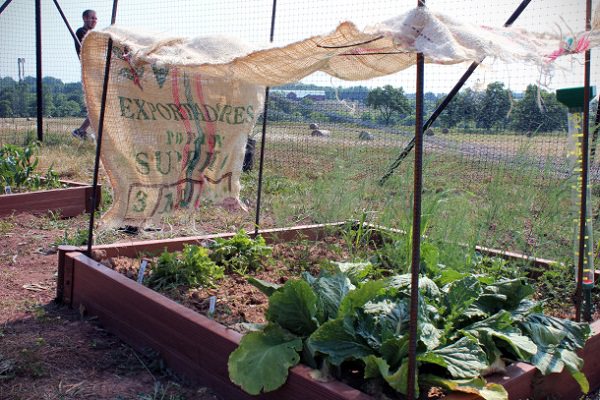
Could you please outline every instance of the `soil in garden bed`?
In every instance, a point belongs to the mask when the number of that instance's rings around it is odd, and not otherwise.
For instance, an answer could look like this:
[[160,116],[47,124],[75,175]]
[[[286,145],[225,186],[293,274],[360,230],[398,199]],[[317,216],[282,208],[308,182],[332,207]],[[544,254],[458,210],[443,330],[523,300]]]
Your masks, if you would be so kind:
[[[204,315],[209,315],[210,296],[216,296],[215,312],[211,317],[216,321],[224,325],[241,332],[247,331],[246,323],[265,323],[265,313],[268,307],[268,298],[254,286],[250,284],[244,276],[231,272],[218,282],[215,288],[206,287],[194,288],[182,287],[161,293],[177,302]],[[302,272],[307,272],[314,276],[318,275],[322,265],[328,261],[348,261],[351,257],[347,249],[346,243],[342,238],[330,235],[317,242],[305,240],[272,244],[272,257],[267,257],[262,262],[264,269],[251,274],[255,278],[278,284],[283,284],[290,278],[299,277]],[[100,254],[100,262],[136,281],[142,260],[125,257],[102,258]],[[157,258],[149,258],[149,264],[144,275],[148,275]]]

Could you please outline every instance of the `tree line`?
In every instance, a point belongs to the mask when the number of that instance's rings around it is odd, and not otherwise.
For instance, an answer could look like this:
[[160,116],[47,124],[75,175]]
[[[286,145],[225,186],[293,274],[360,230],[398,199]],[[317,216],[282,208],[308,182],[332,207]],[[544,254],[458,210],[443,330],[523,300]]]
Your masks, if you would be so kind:
[[[86,114],[86,110],[81,83],[64,83],[59,79],[52,77],[45,77],[42,79],[43,101],[43,115],[46,117],[84,117]],[[16,81],[10,77],[0,78],[0,118],[29,117],[37,116],[36,78],[29,76],[20,81]]]
[[[567,108],[558,102],[555,94],[529,84],[523,93],[514,94],[500,82],[491,82],[484,91],[476,91],[470,88],[460,91],[436,121],[433,128],[456,129],[469,132],[484,131],[488,132],[515,131],[531,135],[541,132],[563,131],[567,130]],[[284,86],[288,90],[324,90],[328,99],[350,100],[359,105],[359,117],[362,122],[387,126],[414,126],[415,94],[406,94],[403,89],[388,85],[369,90],[362,86],[335,89],[322,87],[315,85],[294,84]],[[315,102],[307,98],[296,100],[291,100],[277,95],[272,97],[269,105],[275,114],[271,120],[297,120],[324,119],[330,122],[341,122],[357,116],[343,110],[332,113],[327,111],[322,102]],[[426,117],[431,114],[447,95],[428,92],[424,96],[424,110]]]
[[[510,130],[530,134],[541,132],[564,131],[567,126],[567,109],[556,100],[555,94],[529,84],[522,94],[515,95],[500,82],[491,82],[484,91],[476,91],[470,88],[460,91],[437,120],[434,128],[495,132]],[[296,90],[319,90],[325,93],[325,101],[316,101],[310,98],[290,99],[280,94],[272,93],[269,106],[269,121],[316,121],[338,123],[359,121],[366,126],[381,125],[389,127],[414,126],[415,94],[406,94],[402,88],[388,85],[371,89],[361,86],[342,88],[325,87],[312,84],[297,83],[280,86],[279,89]],[[86,112],[81,83],[64,83],[55,77],[44,77],[43,82],[43,116],[48,117],[84,117]],[[20,81],[16,81],[9,77],[0,78],[0,118],[23,117],[32,117],[36,115],[36,79],[29,76]],[[429,116],[446,95],[427,92],[424,97],[425,116]],[[351,102],[353,107],[339,107],[339,100]]]

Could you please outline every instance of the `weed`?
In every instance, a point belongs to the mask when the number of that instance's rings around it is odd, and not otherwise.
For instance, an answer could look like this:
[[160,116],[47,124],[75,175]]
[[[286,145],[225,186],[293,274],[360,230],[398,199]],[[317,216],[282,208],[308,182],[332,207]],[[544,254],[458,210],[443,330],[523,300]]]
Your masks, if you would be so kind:
[[19,352],[20,358],[16,365],[16,372],[21,375],[27,375],[35,378],[39,378],[43,377],[47,375],[47,373],[44,362],[40,358],[36,351],[30,349],[24,348]]
[[78,229],[71,235],[68,230],[65,230],[63,238],[55,240],[53,246],[57,247],[62,245],[81,246],[86,245],[88,240],[88,235],[89,229]]
[[42,188],[53,188],[60,187],[58,176],[50,166],[46,171],[45,177],[35,172],[39,162],[38,158],[35,154],[39,145],[36,141],[23,147],[7,144],[3,145],[0,149],[0,178],[3,185],[11,187],[12,192],[19,191],[24,189],[35,190]]
[[262,265],[261,260],[266,256],[271,254],[271,247],[267,246],[263,237],[259,235],[253,239],[241,228],[232,238],[228,239],[216,238],[214,243],[210,245],[211,252],[209,256],[214,262],[225,267],[226,272],[234,272],[243,275],[251,271],[257,271],[262,269]]
[[4,380],[8,380],[14,377],[15,375],[15,363],[13,360],[6,358],[0,353],[0,383]]
[[0,219],[0,236],[3,236],[10,232],[14,227],[14,223],[7,219]]
[[176,384],[168,381],[166,385],[157,380],[154,384],[153,392],[149,394],[142,393],[138,394],[138,400],[184,400],[185,398],[182,394],[178,393],[172,393],[180,387]]
[[216,264],[209,258],[207,249],[194,245],[185,245],[182,252],[172,253],[165,251],[160,255],[156,266],[151,270],[150,275],[147,281],[148,286],[156,290],[169,290],[183,285],[192,287],[205,286],[214,286],[216,282],[224,276],[224,268]]

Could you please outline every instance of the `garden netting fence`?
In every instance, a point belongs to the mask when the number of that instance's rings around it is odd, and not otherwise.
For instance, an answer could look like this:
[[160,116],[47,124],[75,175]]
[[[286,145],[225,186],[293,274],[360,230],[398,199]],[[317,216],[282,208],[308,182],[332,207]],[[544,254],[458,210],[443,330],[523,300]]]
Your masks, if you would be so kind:
[[[559,58],[552,74],[541,73],[537,67],[486,59],[426,134],[425,143],[423,202],[428,235],[434,240],[478,244],[556,259],[567,259],[572,256],[574,219],[572,165],[568,163],[567,109],[556,100],[556,89],[583,86],[583,54]],[[386,225],[406,229],[410,226],[412,190],[412,152],[382,186],[378,183],[414,135],[415,69],[411,68],[400,73],[367,81],[346,82],[318,72],[297,83],[270,88],[266,133],[261,226],[277,226],[364,218]],[[268,44],[273,10],[271,1],[238,2],[150,1],[133,0],[120,2],[116,24],[177,36],[230,35],[254,43]],[[2,50],[0,60],[0,143],[21,142],[35,137],[35,11],[32,2],[13,0],[0,16]],[[44,142],[91,151],[70,134],[85,118],[80,66],[70,34],[52,1],[42,3],[42,52],[44,84]],[[273,44],[282,45],[333,30],[340,21],[351,20],[361,27],[413,9],[413,2],[382,1],[306,2],[279,1],[275,13]],[[560,32],[564,37],[585,27],[585,2],[574,0],[532,1],[513,26],[536,32]],[[520,2],[512,1],[483,2],[431,0],[426,6],[466,22],[490,26],[502,26]],[[229,230],[240,225],[253,229],[262,123],[260,118],[250,138],[256,140],[253,168],[242,176],[242,197],[250,213],[224,224],[201,227],[210,209],[202,208],[195,216],[199,229]],[[429,116],[466,70],[467,66],[427,65],[425,75],[425,119]],[[58,2],[74,30],[81,26],[81,13],[85,7],[97,11],[99,29],[109,24],[111,10],[108,2],[63,0]],[[591,82],[598,86],[600,77],[600,53],[593,49]],[[592,158],[590,180],[595,184],[600,178],[598,157]],[[592,204],[595,216],[600,206],[598,192],[593,190]],[[597,114],[597,98],[591,105],[591,117]]]

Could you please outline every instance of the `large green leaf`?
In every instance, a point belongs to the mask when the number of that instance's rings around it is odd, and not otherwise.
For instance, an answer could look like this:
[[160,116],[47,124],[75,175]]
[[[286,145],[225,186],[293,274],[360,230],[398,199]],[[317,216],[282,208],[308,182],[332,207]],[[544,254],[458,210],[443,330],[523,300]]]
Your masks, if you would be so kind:
[[482,370],[488,366],[486,355],[477,342],[467,337],[464,337],[452,344],[417,356],[418,360],[422,362],[437,364],[447,369],[450,374],[455,378],[471,378],[479,376]]
[[266,314],[268,320],[278,324],[285,329],[299,336],[306,337],[316,330],[318,326],[315,316],[317,312],[317,298],[315,294],[308,283],[302,280],[288,280],[284,286],[272,294],[269,299],[269,308]]
[[583,367],[583,361],[574,351],[563,349],[560,352],[562,360],[570,373],[580,386],[583,393],[587,394],[590,388],[589,383],[586,377],[581,370]]
[[422,385],[440,387],[447,390],[479,395],[481,397],[486,400],[508,400],[508,394],[504,388],[504,387],[498,384],[488,383],[482,378],[465,379],[457,380],[447,379],[434,375],[419,375],[419,380]]
[[253,395],[257,395],[262,391],[266,392],[275,390],[284,384],[287,379],[289,368],[297,364],[300,358],[298,353],[302,348],[302,340],[286,332],[275,325],[269,325],[263,332],[250,332],[243,337],[237,349],[230,354],[228,365],[229,374],[231,381],[240,386],[247,392]]
[[468,276],[468,274],[459,272],[451,268],[446,268],[441,271],[439,276],[435,278],[436,283],[441,286],[446,285],[450,283]]
[[399,365],[401,360],[408,355],[408,335],[404,335],[403,337],[397,338],[397,337],[386,340],[381,346],[379,350],[380,353],[390,366],[395,366]]
[[482,289],[479,280],[473,276],[467,276],[467,277],[457,280],[444,287],[446,294],[444,298],[446,307],[449,312],[445,313],[451,317],[455,316],[458,317],[461,313],[469,308],[479,297],[482,293]]
[[562,371],[564,364],[561,359],[559,345],[567,333],[559,331],[554,328],[534,323],[524,323],[523,326],[525,330],[529,335],[537,347],[537,352],[531,358],[529,362],[535,366],[545,375],[552,373],[558,373]]
[[347,276],[354,285],[358,285],[362,283],[370,275],[374,268],[371,262],[330,262],[335,267],[337,271]]
[[371,346],[377,348],[386,340],[393,337],[402,337],[408,329],[409,312],[408,299],[398,300],[394,301],[386,298],[382,300],[366,303],[361,310],[357,311],[356,322],[356,333],[368,341]]
[[[422,295],[429,299],[437,299],[440,295],[440,290],[434,281],[423,275],[419,277],[419,290]],[[400,275],[396,275],[389,278],[389,283],[386,287],[398,289],[410,297],[411,278],[412,280],[411,274],[404,274]]]
[[386,280],[376,280],[367,282],[359,288],[348,293],[343,299],[338,313],[338,317],[349,316],[353,316],[356,310],[363,307],[365,303],[374,299],[379,295],[383,294],[386,286]]
[[502,279],[492,284],[485,287],[482,295],[477,301],[478,306],[492,314],[504,309],[510,311],[516,309],[523,299],[533,294],[534,289],[521,278],[515,279]]
[[358,359],[374,353],[367,343],[355,334],[350,317],[345,319],[338,319],[329,321],[320,326],[309,338],[310,347],[314,351],[328,355],[327,359],[331,364],[338,365],[347,360]]
[[332,275],[323,275],[314,280],[311,286],[318,299],[319,314],[322,322],[336,318],[342,300],[353,287],[353,286],[348,277],[343,274],[339,273]]
[[494,361],[497,355],[498,351],[495,344],[495,340],[500,340],[507,343],[518,358],[527,362],[533,354],[537,353],[537,345],[528,337],[523,335],[519,329],[513,325],[513,321],[509,312],[505,311],[501,311],[486,319],[472,324],[466,327],[463,331],[477,338],[484,346],[490,363]]
[[247,278],[248,282],[254,286],[267,296],[271,296],[274,293],[281,288],[281,285],[270,282],[263,280],[251,276]]
[[527,316],[523,323],[539,324],[550,327],[562,332],[566,332],[566,336],[561,340],[560,347],[566,348],[572,350],[576,350],[583,347],[586,341],[591,335],[591,330],[589,324],[585,323],[579,323],[564,319],[561,319],[536,313]]
[[[380,376],[395,390],[403,395],[407,395],[408,359],[404,359],[400,367],[394,372],[390,372],[390,367],[385,359],[371,355],[363,358],[365,365],[365,378],[371,378]],[[415,385],[415,394],[418,398],[418,385]]]

